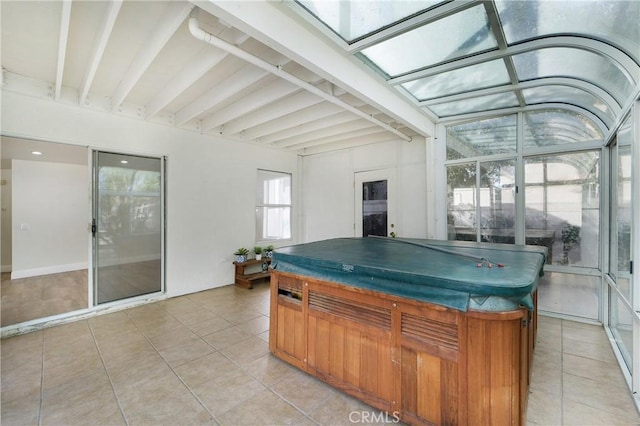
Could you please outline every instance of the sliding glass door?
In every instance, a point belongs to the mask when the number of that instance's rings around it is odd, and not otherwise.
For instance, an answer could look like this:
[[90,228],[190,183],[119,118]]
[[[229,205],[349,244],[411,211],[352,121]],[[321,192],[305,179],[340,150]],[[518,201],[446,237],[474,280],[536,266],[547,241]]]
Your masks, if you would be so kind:
[[152,293],[163,291],[164,215],[164,198],[163,159],[94,151],[94,162],[93,220],[92,225],[94,266],[93,273],[95,305]]

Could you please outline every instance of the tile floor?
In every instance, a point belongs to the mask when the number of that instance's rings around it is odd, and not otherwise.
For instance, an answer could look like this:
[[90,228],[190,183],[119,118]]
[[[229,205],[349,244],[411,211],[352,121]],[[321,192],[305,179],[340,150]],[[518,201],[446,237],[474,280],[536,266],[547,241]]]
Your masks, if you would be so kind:
[[[373,413],[371,408],[280,361],[269,354],[267,341],[269,302],[268,284],[262,284],[250,291],[229,286],[134,308],[6,339],[1,342],[1,425],[110,425],[271,424],[322,425],[351,424],[350,419],[362,423],[362,412]],[[640,425],[640,420],[602,328],[540,316],[538,343],[535,354],[527,423],[531,425]]]

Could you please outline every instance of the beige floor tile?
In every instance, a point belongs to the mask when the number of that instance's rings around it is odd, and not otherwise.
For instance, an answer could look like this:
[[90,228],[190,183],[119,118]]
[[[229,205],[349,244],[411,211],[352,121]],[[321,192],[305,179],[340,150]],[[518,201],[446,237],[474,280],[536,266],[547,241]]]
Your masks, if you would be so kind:
[[577,376],[602,382],[617,386],[617,387],[626,388],[626,383],[622,374],[619,368],[608,363],[570,354],[563,354],[563,372]]
[[269,330],[269,317],[265,316],[262,316],[255,318],[243,323],[239,324],[238,327],[242,330],[248,333],[253,335],[257,335]]
[[133,360],[152,355],[157,354],[156,350],[146,338],[140,334],[131,336],[125,339],[112,338],[98,341],[98,346],[102,357],[108,368],[118,365],[125,365]]
[[62,384],[68,381],[98,374],[105,374],[105,369],[101,359],[96,351],[89,351],[84,353],[80,352],[74,352],[72,356],[69,356],[54,363],[48,363],[45,355],[43,381],[43,386],[45,390]]
[[284,401],[269,390],[266,389],[250,397],[246,402],[231,409],[217,418],[221,425],[246,425],[250,426],[257,425],[287,425],[298,424],[304,417],[303,413],[299,411],[291,405]]
[[563,352],[565,353],[592,359],[612,364],[617,368],[617,363],[611,346],[602,342],[596,342],[589,340],[583,340],[565,336],[563,339]]
[[133,319],[136,325],[146,336],[150,338],[174,332],[187,332],[188,328],[179,321],[171,316],[165,317],[161,315],[157,317],[146,318],[143,320],[139,320]]
[[608,411],[604,411],[581,403],[565,399],[563,402],[563,425],[568,426],[631,426],[637,425],[638,421],[625,415],[622,413],[614,414]]
[[185,327],[182,327],[181,329],[162,334],[158,334],[149,338],[150,341],[157,350],[162,351],[177,346],[191,343],[200,340],[200,338]]
[[189,362],[178,367],[175,370],[179,377],[185,382],[188,387],[193,388],[204,383],[217,380],[223,376],[237,373],[241,370],[237,365],[219,352],[215,352]]
[[192,340],[176,346],[173,346],[165,350],[160,351],[160,354],[171,367],[176,367],[210,354],[216,350],[204,341],[197,339],[199,340]]
[[19,398],[15,399],[4,400],[4,385],[3,387],[3,400],[0,406],[0,420],[3,425],[31,425],[35,426],[39,425],[40,407],[40,398],[41,396],[39,388],[31,393],[25,394]]
[[[232,285],[167,300],[2,340],[0,346],[2,381],[2,424],[66,425],[71,424],[125,424],[131,425],[236,424],[348,425],[384,420],[383,414],[287,364],[268,352],[269,286],[257,286],[252,290],[239,289]],[[620,424],[640,425],[624,379],[612,356],[610,345],[602,327],[540,316],[531,385],[529,392],[527,425]],[[40,420],[40,394],[44,395]]]
[[170,373],[151,379],[120,392],[118,396],[127,421],[131,425],[167,425],[216,424],[212,416],[174,374]]
[[224,375],[219,378],[203,383],[192,388],[192,390],[205,405],[214,416],[218,416],[235,407],[243,404],[257,393],[266,389],[261,383],[242,371],[237,371],[231,374]]
[[10,368],[4,365],[4,360],[2,360],[3,367],[2,371],[1,388],[1,404],[20,399],[32,394],[40,394],[42,382],[42,363],[29,363],[22,366],[17,366]]
[[80,377],[44,391],[42,405],[42,425],[79,425],[86,424],[89,418],[95,424],[124,424],[124,422],[113,391],[106,374],[101,373],[90,376]]
[[234,345],[229,346],[219,349],[222,353],[240,365],[248,363],[260,358],[269,353],[268,343],[261,339],[255,336],[252,336]]
[[215,317],[193,324],[191,324],[187,327],[194,333],[199,336],[204,336],[209,335],[215,332],[220,331],[233,326],[233,324],[220,317],[216,316]]
[[305,413],[309,413],[316,407],[334,395],[337,391],[319,380],[312,377],[305,373],[299,371],[287,376],[272,387],[273,391],[290,403]]
[[252,337],[251,335],[237,328],[237,326],[233,326],[207,335],[202,338],[204,340],[215,348],[219,350],[232,346]]
[[108,368],[108,374],[112,383],[118,394],[124,392],[133,387],[139,386],[143,384],[147,381],[153,380],[173,374],[170,368],[157,352],[138,358],[131,359],[124,363],[117,363]]
[[528,425],[538,425],[549,426],[562,424],[562,398],[560,393],[552,392],[547,392],[544,388],[540,389],[531,387],[529,391],[526,415],[526,420]]
[[[596,380],[592,380],[565,373],[563,376],[563,396],[565,401],[569,400],[583,404],[599,410],[607,411],[613,414],[622,413],[632,413],[635,408],[631,395],[627,393],[621,392],[617,386]],[[640,416],[636,416],[633,420],[640,425]]]
[[[318,406],[308,414],[309,418],[321,425],[343,426],[352,426],[355,424],[374,424],[377,422],[366,422],[362,419],[383,419],[383,423],[388,418],[384,416],[380,417],[380,411],[365,404],[343,393],[338,392]],[[389,413],[388,423],[393,423],[393,415]]]

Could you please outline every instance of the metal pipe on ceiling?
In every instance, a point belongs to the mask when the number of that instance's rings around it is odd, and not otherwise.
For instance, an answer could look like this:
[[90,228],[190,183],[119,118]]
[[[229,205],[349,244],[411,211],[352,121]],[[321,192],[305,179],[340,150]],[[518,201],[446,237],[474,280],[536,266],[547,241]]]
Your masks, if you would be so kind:
[[191,33],[195,38],[205,42],[225,51],[239,58],[271,73],[287,81],[316,95],[329,102],[354,114],[394,134],[405,141],[410,141],[413,139],[391,126],[372,116],[325,92],[313,85],[283,70],[279,66],[275,66],[241,49],[234,45],[222,40],[202,29],[197,18],[193,15],[189,20],[189,29]]

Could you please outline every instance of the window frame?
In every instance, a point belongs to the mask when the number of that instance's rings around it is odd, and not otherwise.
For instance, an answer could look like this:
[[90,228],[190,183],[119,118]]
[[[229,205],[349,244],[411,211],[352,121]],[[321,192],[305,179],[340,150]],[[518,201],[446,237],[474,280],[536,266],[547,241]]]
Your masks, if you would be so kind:
[[[255,226],[255,238],[256,244],[261,243],[265,243],[272,244],[280,242],[292,241],[294,232],[293,183],[293,174],[289,172],[285,172],[258,168],[256,172],[256,181]],[[288,177],[289,181],[289,203],[265,203],[263,188],[258,184],[269,179],[261,179],[261,173],[270,174],[278,174],[281,178]],[[289,208],[288,232],[290,236],[281,238],[272,238],[264,235],[266,215],[263,213],[272,208]],[[259,210],[263,212],[262,216],[263,224],[259,226],[258,220],[259,214]]]

